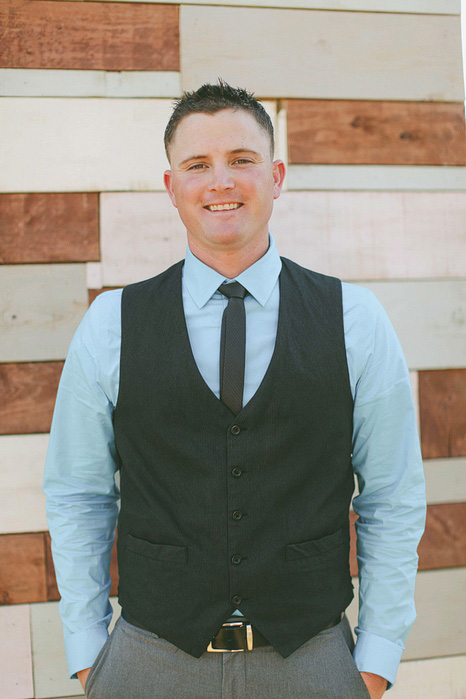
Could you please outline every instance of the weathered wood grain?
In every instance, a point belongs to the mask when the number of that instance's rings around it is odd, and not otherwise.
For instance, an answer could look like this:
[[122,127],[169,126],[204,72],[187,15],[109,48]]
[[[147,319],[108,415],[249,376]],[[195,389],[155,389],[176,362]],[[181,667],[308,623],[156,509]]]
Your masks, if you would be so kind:
[[[441,281],[421,281],[361,282],[361,286],[371,289],[381,302],[388,314],[400,339],[410,369],[444,369],[466,365],[466,325],[464,321],[464,312],[466,297],[466,282],[449,280]],[[455,456],[451,453],[433,454],[431,456]],[[432,458],[425,454],[424,458]]]
[[0,393],[2,397],[0,404],[0,434],[20,434],[49,432],[59,380],[64,362],[40,362],[34,363],[0,364]]
[[0,9],[0,23],[4,28],[3,38],[0,44],[0,66],[8,68],[92,69],[97,70],[154,70],[179,71],[178,7],[157,4],[84,2],[77,3],[43,0],[4,0]]
[[95,261],[99,259],[98,193],[39,193],[21,194],[0,194],[0,263],[67,262]]
[[2,125],[2,138],[0,142],[0,192],[89,192],[163,189],[163,173],[168,165],[164,151],[163,134],[172,110],[172,102],[168,99],[152,99],[46,98],[3,98],[0,102],[0,121]]
[[0,489],[0,533],[12,533],[42,531],[47,528],[45,508],[45,496],[42,489],[44,466],[48,440],[48,434],[0,435],[0,481],[2,485]]
[[466,696],[466,655],[449,657],[415,660],[401,662],[397,676],[396,684],[390,689],[391,699],[435,699],[458,698]]
[[285,104],[287,111],[289,162],[299,164],[378,164],[401,165],[466,165],[466,149],[464,103],[451,103],[344,100],[286,100]]
[[466,369],[451,369],[442,371],[419,371],[419,388],[421,439],[422,450],[424,458],[432,458],[462,456],[466,456]]
[[173,71],[120,71],[70,70],[3,68],[0,72],[0,96],[41,97],[95,97],[118,98],[145,97],[156,98],[179,97],[181,93],[180,80],[180,73]]
[[2,563],[0,570],[0,604],[21,604],[29,602],[42,602],[46,600],[46,575],[44,533],[29,533],[27,534],[6,534],[0,535],[0,559]]
[[2,694],[5,699],[21,699],[27,697],[34,697],[30,627],[30,610],[29,605],[0,606],[0,647],[2,651],[0,655],[0,666],[1,688]]
[[283,193],[275,203],[270,225],[280,253],[308,267],[346,280],[371,279],[428,279],[464,276],[464,244],[466,233],[466,194],[446,192],[427,193],[413,192],[288,192]]
[[424,469],[426,481],[426,488],[427,502],[431,504],[438,504],[446,502],[466,502],[466,457],[461,458],[427,459],[424,460]]
[[426,529],[419,546],[419,570],[430,570],[438,568],[444,568],[466,566],[466,503],[455,503],[451,504],[429,505],[427,511]]
[[[204,81],[215,82],[219,75],[232,84],[246,87],[262,97],[329,99],[352,99],[460,102],[464,99],[462,67],[460,17],[368,12],[363,13],[233,7],[203,7],[182,5],[180,12],[180,40],[183,90],[197,89]],[[210,40],[199,41],[200,34]],[[245,46],[255,47],[250,51],[244,51]]]
[[422,192],[433,191],[455,191],[464,192],[466,188],[466,168],[458,166],[405,166],[355,165],[290,165],[288,169],[287,180],[289,190],[354,191],[418,191]]
[[2,267],[0,278],[0,362],[61,360],[65,357],[73,335],[87,308],[86,266],[83,262],[75,264],[57,264],[7,265]]
[[[216,0],[215,4],[221,6],[268,7],[304,9],[313,9],[382,12],[412,13],[429,14],[460,15],[460,0]],[[183,4],[206,5],[213,5],[212,0],[183,0]],[[158,2],[161,0],[120,0],[126,2]],[[165,4],[179,4],[181,0],[165,0]],[[102,0],[108,2],[112,2],[115,0]]]

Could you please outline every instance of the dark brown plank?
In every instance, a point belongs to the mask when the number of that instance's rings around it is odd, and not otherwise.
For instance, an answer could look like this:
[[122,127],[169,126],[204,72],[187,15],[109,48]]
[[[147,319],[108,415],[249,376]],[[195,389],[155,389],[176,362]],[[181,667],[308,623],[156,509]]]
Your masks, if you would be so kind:
[[450,504],[428,505],[427,512],[426,529],[421,541],[418,551],[419,555],[419,568],[422,570],[466,566],[466,503],[452,503]]
[[[55,570],[51,550],[51,538],[49,532],[45,532],[46,548],[47,584],[47,599],[50,601],[60,600],[60,596],[55,575]],[[112,554],[110,569],[112,583],[110,595],[115,596],[118,594],[118,571],[116,547],[116,537],[115,539]]]
[[107,2],[64,2],[53,0],[3,0],[0,7],[0,26],[5,28],[0,34],[0,67],[66,69],[179,71],[179,34],[178,5]]
[[44,533],[16,534],[10,534],[0,535],[0,604],[17,604],[46,601],[46,571]]
[[14,194],[0,194],[0,263],[38,263],[99,261],[99,246],[98,193],[16,193]]
[[349,100],[286,100],[289,159],[290,164],[384,164],[429,165],[466,165],[466,149],[464,107],[462,103],[396,102]]
[[20,434],[49,432],[58,384],[64,362],[38,362],[36,363],[22,363],[0,364],[0,394],[3,398],[0,402],[0,434]]
[[120,288],[122,287],[103,287],[105,288],[97,289],[88,289],[89,306],[90,306],[97,296],[106,291],[107,291],[115,289]]
[[421,439],[423,458],[437,458],[459,456],[466,456],[466,369],[451,369],[447,370],[419,371],[419,392]]

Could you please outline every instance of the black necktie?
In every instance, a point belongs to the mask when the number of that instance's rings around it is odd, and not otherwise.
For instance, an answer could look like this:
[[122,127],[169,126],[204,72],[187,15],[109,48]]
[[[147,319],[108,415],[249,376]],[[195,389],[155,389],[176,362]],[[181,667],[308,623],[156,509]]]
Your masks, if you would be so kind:
[[244,298],[248,292],[238,281],[227,284],[223,284],[219,287],[219,291],[230,300],[223,314],[222,321],[220,351],[220,399],[236,416],[242,409],[245,364],[246,325]]

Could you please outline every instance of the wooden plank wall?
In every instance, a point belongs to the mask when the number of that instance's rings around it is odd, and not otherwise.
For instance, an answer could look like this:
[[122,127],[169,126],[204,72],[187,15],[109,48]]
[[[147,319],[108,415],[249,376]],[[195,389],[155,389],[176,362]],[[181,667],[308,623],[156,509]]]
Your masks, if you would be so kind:
[[[287,161],[286,191],[276,203],[271,226],[281,253],[315,269],[371,288],[382,300],[398,332],[408,360],[419,421],[429,503],[426,532],[419,548],[420,564],[416,596],[418,618],[409,639],[392,697],[442,699],[466,696],[466,646],[461,591],[466,581],[465,532],[466,512],[466,278],[464,260],[466,226],[466,158],[459,0],[208,0],[124,1],[5,0],[0,6],[0,163],[0,473],[0,669],[2,699],[56,698],[82,695],[76,682],[67,679],[55,577],[41,486],[44,460],[57,386],[70,339],[88,304],[99,293],[157,273],[184,255],[185,232],[163,189],[162,174],[167,165],[162,140],[174,97],[218,76],[253,90],[263,101],[276,126],[277,153]],[[118,574],[115,555],[112,560],[112,595],[116,594]],[[350,571],[358,575],[353,535]],[[355,600],[348,613],[355,624],[358,604]]]

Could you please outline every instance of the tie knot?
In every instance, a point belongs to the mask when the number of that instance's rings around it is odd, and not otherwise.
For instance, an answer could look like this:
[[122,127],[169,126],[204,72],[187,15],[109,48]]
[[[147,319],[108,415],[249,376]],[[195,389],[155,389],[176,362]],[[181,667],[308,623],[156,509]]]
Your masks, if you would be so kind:
[[218,289],[221,293],[229,299],[232,298],[239,298],[244,299],[248,292],[239,282],[233,282],[231,283],[226,283],[221,285]]

